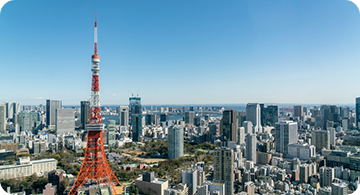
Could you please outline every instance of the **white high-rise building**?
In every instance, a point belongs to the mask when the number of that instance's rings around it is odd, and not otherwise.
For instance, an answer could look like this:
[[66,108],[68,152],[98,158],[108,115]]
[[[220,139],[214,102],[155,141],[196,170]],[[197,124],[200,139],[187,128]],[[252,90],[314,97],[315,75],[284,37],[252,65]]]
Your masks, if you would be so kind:
[[62,133],[71,132],[75,131],[75,110],[73,109],[64,109],[60,108],[55,110],[55,125],[56,133]]
[[253,125],[251,121],[245,121],[243,122],[243,126],[245,129],[245,135],[249,133],[253,133],[252,127],[253,129]]
[[238,144],[245,144],[245,128],[243,127],[238,127]]
[[330,127],[326,129],[329,131],[330,135],[330,144],[335,145],[336,138],[336,134],[335,129],[336,128]]
[[251,121],[254,126],[254,128],[253,133],[262,132],[261,119],[261,113],[260,104],[256,103],[248,103],[246,107],[246,119],[247,121]]
[[298,131],[298,127],[297,122],[289,121],[283,121],[275,124],[275,134],[276,152],[277,152],[285,154],[288,154],[288,145],[292,143],[297,143],[298,139],[298,134],[297,136]]
[[255,135],[250,133],[246,135],[246,160],[253,161],[254,163],[258,162],[256,160],[256,148],[257,140]]
[[129,107],[127,106],[120,106],[118,107],[119,121],[119,125],[122,126],[126,127],[126,129],[128,128],[129,124]]

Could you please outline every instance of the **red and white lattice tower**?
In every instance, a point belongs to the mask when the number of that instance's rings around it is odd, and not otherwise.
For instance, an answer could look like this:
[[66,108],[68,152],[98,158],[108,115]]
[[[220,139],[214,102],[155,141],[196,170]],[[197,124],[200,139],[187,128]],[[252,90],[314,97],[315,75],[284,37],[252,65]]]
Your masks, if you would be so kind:
[[84,188],[84,185],[88,183],[100,185],[110,187],[113,193],[111,194],[116,194],[115,190],[115,186],[114,182],[120,186],[120,183],[112,171],[109,165],[105,155],[103,143],[103,139],[102,132],[104,128],[104,124],[102,124],[100,106],[99,72],[100,70],[99,65],[100,59],[97,53],[97,26],[96,15],[95,18],[94,48],[94,53],[92,56],[92,68],[91,103],[89,122],[86,126],[86,130],[88,131],[87,142],[87,147],[86,147],[84,160],[80,171],[68,195],[76,195],[78,190]]

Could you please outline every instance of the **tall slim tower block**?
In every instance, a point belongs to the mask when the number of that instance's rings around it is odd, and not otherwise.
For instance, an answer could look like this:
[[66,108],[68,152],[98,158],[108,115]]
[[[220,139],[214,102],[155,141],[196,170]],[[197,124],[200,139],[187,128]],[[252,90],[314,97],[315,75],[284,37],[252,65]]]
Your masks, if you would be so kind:
[[171,126],[168,131],[168,158],[172,159],[180,157],[182,157],[184,152],[184,129],[181,125],[173,125],[175,126]]
[[81,128],[84,129],[85,129],[86,124],[88,124],[90,109],[90,101],[81,101]]
[[301,119],[303,115],[303,106],[301,105],[298,105],[294,106],[294,117],[299,117]]
[[247,121],[251,121],[254,126],[254,130],[253,133],[256,134],[258,132],[262,132],[261,119],[261,113],[260,104],[256,103],[248,103],[246,107],[246,119]]
[[62,101],[60,100],[46,100],[46,122],[49,127],[55,127],[56,119],[56,109],[62,108]]
[[134,142],[136,142],[140,141],[140,137],[142,136],[142,116],[141,101],[141,97],[131,97],[129,98],[130,106],[131,125],[132,127],[132,137]]
[[0,133],[4,134],[6,131],[6,106],[5,104],[0,104]]
[[258,162],[256,160],[256,148],[257,142],[256,135],[250,133],[248,134],[247,134],[245,139],[246,145],[246,160],[253,161],[254,163]]
[[222,193],[228,195],[233,195],[234,193],[234,176],[233,172],[234,166],[234,153],[232,149],[223,147],[221,148],[216,148],[213,153],[214,161],[214,182],[219,183],[225,183],[225,193]]
[[91,103],[89,123],[86,127],[87,132],[88,130],[87,143],[87,147],[86,147],[84,160],[80,171],[68,195],[73,195],[77,194],[78,190],[84,188],[85,185],[90,184],[94,184],[101,185],[106,187],[111,188],[112,194],[117,194],[115,190],[115,183],[121,185],[117,178],[112,171],[108,163],[104,150],[103,137],[102,133],[104,128],[102,121],[100,106],[99,72],[100,70],[99,64],[100,60],[99,56],[97,53],[97,23],[95,19],[95,30],[94,49],[94,53],[92,56],[92,70]]
[[359,130],[360,128],[360,97],[357,97],[356,99],[356,103],[355,108],[356,106],[355,110],[356,114],[356,126]]
[[129,124],[129,107],[127,106],[120,106],[118,107],[119,121],[119,125],[121,126],[125,126],[127,128]]
[[238,126],[237,122],[237,114],[236,110],[225,110],[223,113],[223,117],[221,121],[222,122],[221,129],[220,131],[224,133],[222,134],[228,139],[226,140],[231,141],[238,142],[237,135]]

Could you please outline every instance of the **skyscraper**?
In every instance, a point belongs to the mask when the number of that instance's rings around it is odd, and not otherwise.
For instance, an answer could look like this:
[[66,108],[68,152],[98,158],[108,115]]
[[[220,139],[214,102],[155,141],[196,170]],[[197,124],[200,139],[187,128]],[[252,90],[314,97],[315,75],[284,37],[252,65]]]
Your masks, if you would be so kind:
[[311,138],[312,146],[313,144],[316,148],[316,151],[319,152],[324,148],[326,149],[330,149],[330,135],[329,131],[323,130],[314,130],[311,132],[312,136],[312,140]]
[[38,127],[39,124],[40,126],[40,114],[36,112],[28,112],[30,113],[24,112],[22,112],[17,115],[17,121],[20,127],[20,130],[21,132],[26,131],[31,131],[34,133],[33,129]]
[[303,115],[303,106],[301,105],[298,105],[294,106],[294,117],[299,117],[301,119]]
[[262,108],[261,109],[261,122],[262,126],[275,126],[276,122],[278,122],[278,114],[279,110],[277,105],[268,105],[270,106],[265,106]]
[[90,101],[81,101],[81,118],[80,116],[81,124],[81,129],[84,129],[85,131],[85,125],[88,124],[89,117],[90,111]]
[[243,126],[245,129],[245,134],[252,133],[253,133],[253,125],[251,121],[245,121],[243,122]]
[[54,127],[55,125],[55,119],[56,121],[55,114],[55,110],[59,108],[62,108],[62,101],[60,100],[46,100],[46,121],[48,126],[50,126]]
[[59,108],[55,110],[55,127],[56,133],[64,133],[71,132],[75,131],[75,110],[73,109],[68,108],[68,109]]
[[198,183],[198,174],[199,174],[197,169],[187,169],[182,171],[182,183],[187,185],[189,188],[188,195],[192,195],[196,194]]
[[115,128],[116,123],[115,120],[109,120],[107,124],[107,142],[109,147],[114,147],[115,145],[115,130],[116,126]]
[[257,103],[248,103],[246,107],[246,119],[247,121],[251,121],[254,126],[254,133],[261,132],[262,132],[261,119],[261,112],[260,105]]
[[4,104],[0,104],[0,133],[4,134],[6,131],[6,122],[7,124],[6,117],[6,105]]
[[292,143],[297,143],[298,139],[298,134],[297,136],[298,130],[298,126],[296,122],[290,121],[284,121],[282,122],[276,123],[275,130],[275,138],[276,148],[276,152],[282,153],[286,155],[288,151],[288,145]]
[[138,97],[131,97],[129,98],[130,104],[130,114],[131,118],[132,134],[133,141],[137,142],[140,141],[140,137],[142,136],[142,118],[141,101],[141,97],[137,96]]
[[220,131],[224,133],[223,134],[227,139],[228,141],[232,141],[237,142],[237,130],[238,126],[237,121],[237,114],[236,110],[225,110],[223,113],[222,123]]
[[171,159],[182,157],[184,154],[184,131],[182,126],[178,125],[173,125],[175,126],[171,126],[168,130],[168,158]]
[[184,113],[186,114],[185,115],[184,120],[186,124],[194,124],[194,122],[195,112],[193,111],[188,111]]
[[245,140],[246,144],[246,160],[253,161],[254,163],[258,162],[256,160],[256,148],[257,142],[256,135],[249,133],[246,136]]
[[118,107],[119,121],[119,125],[121,126],[125,126],[127,128],[129,124],[129,107],[127,106],[120,106]]
[[234,153],[232,149],[224,147],[220,148],[216,148],[213,153],[214,171],[214,182],[217,183],[225,183],[225,193],[223,194],[229,195],[233,195],[234,191],[234,176],[233,172],[234,166]]
[[237,143],[238,145],[243,144],[245,144],[245,128],[243,127],[238,127],[238,139]]
[[13,119],[14,111],[13,105],[15,104],[12,103],[5,103],[6,107],[6,118],[9,119]]
[[355,110],[356,116],[356,126],[359,130],[360,128],[360,97],[357,97],[356,99],[356,103],[355,108],[356,106]]

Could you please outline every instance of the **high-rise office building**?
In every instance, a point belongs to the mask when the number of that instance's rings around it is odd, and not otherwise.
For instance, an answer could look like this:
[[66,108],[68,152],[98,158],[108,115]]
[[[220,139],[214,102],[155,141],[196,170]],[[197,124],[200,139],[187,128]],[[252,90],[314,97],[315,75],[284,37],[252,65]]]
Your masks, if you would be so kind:
[[299,117],[301,119],[303,116],[303,106],[301,105],[298,105],[294,106],[294,117]]
[[261,132],[262,132],[261,119],[261,112],[260,105],[257,103],[248,103],[246,107],[246,119],[247,121],[251,121],[254,126],[254,133]]
[[185,112],[185,115],[184,120],[186,124],[194,124],[195,112],[193,111],[189,111]]
[[311,141],[313,146],[314,145],[316,147],[316,151],[319,152],[324,148],[326,149],[330,149],[330,135],[329,131],[323,130],[314,130],[311,132],[312,136]]
[[191,169],[191,168],[182,171],[182,184],[187,184],[188,188],[189,186],[188,195],[195,195],[197,191],[198,181],[198,174],[199,174],[197,169]]
[[116,138],[115,131],[116,126],[115,128],[116,123],[115,120],[109,120],[106,127],[107,129],[107,143],[109,147],[114,147],[116,142],[115,141],[115,136]]
[[309,171],[309,167],[311,167],[307,164],[302,164],[299,166],[300,172],[300,183],[308,183],[310,175]]
[[48,126],[50,126],[54,127],[55,125],[56,116],[55,115],[56,109],[62,108],[62,101],[60,100],[46,100],[46,121]]
[[140,141],[140,137],[142,136],[142,117],[141,102],[141,98],[139,97],[131,97],[129,98],[130,104],[130,112],[132,131],[132,135],[133,141],[137,142]]
[[59,108],[55,110],[55,127],[56,133],[64,133],[71,132],[75,131],[75,110],[73,109],[68,108],[68,109]]
[[153,125],[157,124],[158,115],[154,114],[146,114],[145,117],[145,125]]
[[13,119],[14,111],[13,105],[15,104],[12,103],[5,103],[6,107],[6,117],[7,119],[11,119],[11,120]]
[[17,121],[20,127],[20,131],[22,132],[25,131],[32,131],[34,134],[34,128],[37,128],[40,124],[40,114],[36,112],[32,112],[26,113],[27,112],[22,112],[17,115]]
[[127,106],[120,106],[118,107],[119,121],[119,125],[121,126],[125,126],[127,128],[129,124],[129,107]]
[[320,186],[322,187],[327,186],[331,186],[332,183],[334,178],[334,168],[328,167],[322,166],[324,167],[320,167],[319,171],[320,177]]
[[263,106],[261,109],[261,122],[262,126],[273,126],[273,128],[278,121],[278,117],[279,109],[277,105],[270,105],[266,106]]
[[16,102],[13,102],[13,114],[14,116],[20,113],[21,109],[20,111],[20,103]]
[[245,135],[249,133],[253,133],[253,125],[251,121],[245,121],[243,122],[243,126],[245,129]]
[[288,151],[288,145],[292,143],[297,143],[298,139],[298,127],[297,122],[289,121],[285,121],[277,123],[276,122],[275,131],[275,138],[276,148],[276,152],[282,153],[286,155]]
[[85,131],[85,125],[88,124],[90,111],[90,101],[81,101],[81,106],[80,110],[81,114],[80,118],[81,122],[81,129],[84,129]]
[[330,144],[335,145],[336,137],[336,133],[335,128],[331,127],[327,128],[328,132],[329,130],[330,138]]
[[169,115],[164,113],[160,115],[160,122],[165,122],[169,120]]
[[248,134],[247,134],[245,139],[246,145],[246,160],[251,161],[255,162],[254,163],[258,162],[256,160],[256,150],[257,142],[256,135],[250,133]]
[[234,191],[234,176],[233,172],[234,166],[234,153],[232,149],[223,147],[221,148],[216,148],[213,153],[214,171],[214,183],[225,183],[225,193],[223,194],[229,195],[233,195]]
[[183,127],[179,125],[173,125],[175,126],[171,126],[168,130],[168,158],[170,159],[174,159],[180,157],[182,157],[184,154],[184,127]]
[[238,123],[239,128],[241,126],[242,126],[244,121],[246,121],[246,112],[244,111],[239,111],[237,115]]
[[6,131],[6,122],[7,124],[6,115],[6,105],[4,104],[0,104],[0,133],[4,134]]
[[220,131],[222,132],[224,137],[226,137],[228,141],[231,141],[238,142],[237,135],[237,130],[238,126],[237,121],[237,114],[236,110],[225,110],[223,113],[223,117],[221,120],[221,127]]
[[245,128],[243,127],[238,127],[238,139],[237,143],[238,145],[243,144],[245,144],[245,134],[246,136],[245,132]]

